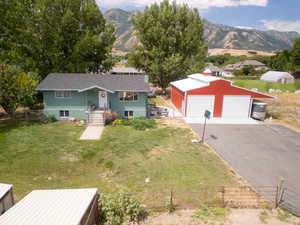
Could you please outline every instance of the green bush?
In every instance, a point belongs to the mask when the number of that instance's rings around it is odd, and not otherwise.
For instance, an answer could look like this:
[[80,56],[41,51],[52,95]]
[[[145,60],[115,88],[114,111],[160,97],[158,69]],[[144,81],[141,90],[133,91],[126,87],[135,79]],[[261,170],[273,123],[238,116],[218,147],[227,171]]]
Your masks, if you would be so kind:
[[142,221],[147,217],[147,213],[145,209],[141,207],[141,206],[137,198],[128,192],[126,191],[120,191],[116,196],[108,195],[103,195],[105,194],[100,195],[100,200],[99,205],[100,203],[101,217],[102,215],[101,221],[101,225],[121,225],[125,223],[138,223]]
[[52,123],[57,121],[57,118],[53,115],[48,115],[47,118],[48,122]]

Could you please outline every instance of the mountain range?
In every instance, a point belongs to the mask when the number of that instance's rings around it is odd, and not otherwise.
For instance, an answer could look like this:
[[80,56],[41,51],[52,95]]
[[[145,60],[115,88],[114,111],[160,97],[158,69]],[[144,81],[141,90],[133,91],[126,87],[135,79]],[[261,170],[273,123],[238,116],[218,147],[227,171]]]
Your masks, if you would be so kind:
[[[258,50],[272,52],[287,49],[291,49],[294,38],[300,37],[300,33],[294,32],[283,32],[272,30],[263,31],[254,29],[246,29],[211,23],[211,22],[204,20],[204,39],[210,49],[219,48],[228,49]],[[116,49],[122,51],[130,51],[139,42],[135,34],[134,26],[132,22],[132,18],[136,13],[133,11],[127,11],[120,9],[110,9],[104,13],[104,16],[107,21],[115,26],[117,39],[115,46]]]

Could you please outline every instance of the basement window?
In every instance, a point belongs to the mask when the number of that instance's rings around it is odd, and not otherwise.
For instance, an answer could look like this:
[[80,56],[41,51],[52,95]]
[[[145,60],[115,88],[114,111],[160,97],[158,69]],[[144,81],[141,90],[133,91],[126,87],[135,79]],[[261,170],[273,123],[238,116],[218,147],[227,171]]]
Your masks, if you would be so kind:
[[69,111],[67,110],[60,110],[59,113],[60,117],[63,118],[68,118],[69,116]]
[[125,118],[133,118],[133,111],[124,111],[124,114]]

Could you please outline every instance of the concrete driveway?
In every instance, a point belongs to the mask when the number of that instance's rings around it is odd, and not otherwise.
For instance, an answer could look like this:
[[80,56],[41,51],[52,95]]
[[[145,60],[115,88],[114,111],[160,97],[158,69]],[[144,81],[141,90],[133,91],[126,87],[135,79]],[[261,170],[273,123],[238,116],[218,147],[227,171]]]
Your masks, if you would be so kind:
[[[220,125],[208,124],[205,141],[215,149],[220,156],[224,159],[243,177],[254,186],[277,185],[280,179],[283,178],[286,186],[296,191],[300,194],[300,134],[280,125]],[[199,124],[190,124],[193,130],[202,136],[203,126]]]

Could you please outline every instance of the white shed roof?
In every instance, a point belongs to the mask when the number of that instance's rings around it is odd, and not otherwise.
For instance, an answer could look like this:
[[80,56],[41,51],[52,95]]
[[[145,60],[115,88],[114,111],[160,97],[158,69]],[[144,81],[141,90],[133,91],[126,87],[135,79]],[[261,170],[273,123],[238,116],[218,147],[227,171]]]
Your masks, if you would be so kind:
[[0,217],[0,225],[13,225],[11,224],[21,225],[79,225],[82,218],[97,193],[97,189],[67,189],[65,190],[36,190],[31,192],[20,201],[1,216]]
[[208,86],[210,82],[218,80],[220,80],[222,79],[217,77],[204,75],[199,73],[198,73],[196,74],[188,75],[188,78],[172,82],[171,81],[171,85],[175,86],[175,87],[184,92],[191,90]]
[[172,82],[171,81],[171,85],[175,86],[175,87],[184,92],[195,89],[200,88],[207,86],[209,85],[206,83],[201,82],[197,80],[191,78],[187,78],[185,79],[180,80]]
[[282,78],[294,79],[294,77],[290,74],[288,72],[274,71],[269,71],[265,73],[261,76],[261,80],[273,82],[276,82]]
[[213,81],[220,80],[222,79],[220,78],[212,76],[209,76],[201,74],[191,74],[193,75],[189,75],[188,77],[194,79],[195,79],[202,82],[209,83]]
[[9,184],[0,183],[0,200],[13,186]]

